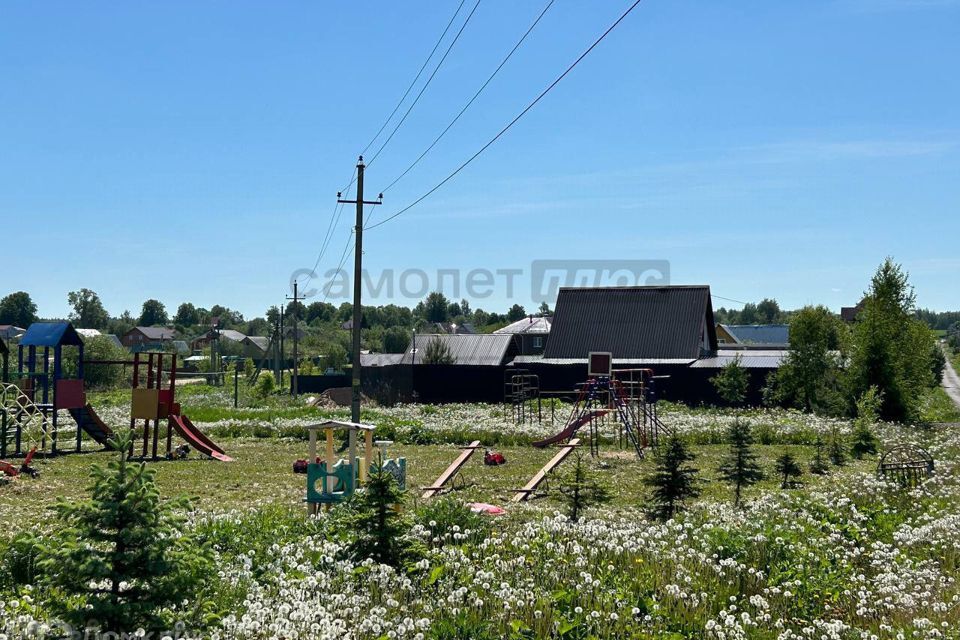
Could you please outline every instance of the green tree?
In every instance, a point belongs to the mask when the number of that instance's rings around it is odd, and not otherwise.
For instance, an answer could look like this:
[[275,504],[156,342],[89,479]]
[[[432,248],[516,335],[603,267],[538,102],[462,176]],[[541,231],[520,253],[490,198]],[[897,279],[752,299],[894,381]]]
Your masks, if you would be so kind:
[[271,395],[276,391],[277,383],[273,373],[268,371],[261,371],[261,372],[257,379],[254,391],[255,395],[260,399],[264,399]]
[[456,360],[449,346],[444,340],[433,338],[426,345],[421,361],[424,364],[437,364],[446,365],[455,364]]
[[604,504],[610,500],[610,494],[606,486],[595,472],[589,468],[584,455],[581,451],[577,450],[574,455],[574,464],[567,467],[567,471],[561,474],[559,489],[571,520],[577,522],[584,509],[590,506]]
[[538,311],[538,315],[542,317],[547,317],[553,315],[553,311],[550,309],[549,305],[546,301],[542,301],[540,305]]
[[881,396],[880,417],[890,421],[919,421],[924,392],[934,385],[932,354],[936,338],[923,321],[914,316],[915,296],[907,275],[898,264],[887,258],[874,275],[855,326],[848,375],[849,397],[855,399],[860,397],[871,387],[876,387]]
[[[100,389],[115,388],[129,383],[130,379],[123,367],[111,365],[87,364],[84,368],[84,381],[89,388]],[[97,336],[84,340],[84,357],[88,360],[125,360],[129,359],[129,353],[122,347],[117,345],[107,336]]]
[[721,478],[734,487],[735,506],[739,506],[743,488],[748,487],[762,480],[764,475],[757,461],[757,457],[752,448],[754,442],[749,424],[736,419],[730,428],[728,436],[730,447],[726,457],[722,462],[719,468]]
[[857,401],[857,416],[854,421],[854,427],[852,435],[851,453],[854,458],[861,459],[866,455],[877,453],[877,439],[872,430],[873,425],[877,422],[879,410],[881,403],[881,394],[876,387],[870,387]]
[[83,288],[68,293],[68,302],[74,311],[68,317],[77,327],[95,329],[105,329],[109,322],[110,318],[97,293],[87,288]]
[[446,322],[449,318],[449,311],[450,301],[440,292],[431,292],[422,303],[422,317],[429,322]]
[[775,465],[776,472],[781,478],[781,488],[785,489],[792,485],[794,479],[800,477],[803,472],[800,466],[795,459],[790,453],[783,453],[777,459]]
[[350,520],[350,529],[354,536],[348,548],[356,558],[369,558],[379,563],[399,567],[412,557],[415,546],[409,536],[404,518],[396,507],[402,503],[404,491],[400,489],[393,474],[383,469],[382,460],[369,474],[366,486],[356,493],[351,501],[353,510]]
[[814,444],[814,456],[809,467],[811,473],[817,475],[823,475],[828,472],[829,466],[825,455],[826,445],[821,435],[818,434]]
[[685,501],[699,495],[698,470],[688,465],[696,458],[679,435],[673,433],[656,453],[657,462],[655,470],[645,481],[651,488],[654,505],[652,511],[655,516],[664,520],[672,518]]
[[404,353],[410,344],[411,338],[410,333],[402,327],[389,327],[384,331],[382,341],[384,353]]
[[39,555],[44,580],[56,595],[48,601],[55,614],[82,630],[92,620],[100,630],[121,635],[141,628],[154,632],[169,628],[173,621],[167,617],[169,608],[197,597],[207,576],[212,576],[212,557],[208,549],[191,536],[180,513],[190,505],[185,499],[162,501],[155,482],[156,469],[130,462],[127,455],[131,439],[129,432],[118,435],[114,443],[116,458],[105,467],[93,466],[90,498],[80,501],[61,500],[55,507],[58,523]]
[[331,342],[324,345],[323,350],[323,359],[325,366],[336,371],[343,371],[347,365],[348,359],[348,354],[346,349],[341,345],[335,342]]
[[524,318],[528,316],[523,306],[517,304],[513,304],[510,308],[507,313],[507,320],[510,322],[515,322]]
[[773,397],[778,403],[799,408],[808,412],[822,412],[833,413],[839,410],[843,403],[840,391],[840,375],[838,351],[842,346],[840,322],[827,308],[807,306],[798,311],[790,321],[789,351],[779,370],[772,375]]
[[201,320],[200,315],[197,309],[192,303],[184,302],[178,306],[174,319],[174,323],[186,327],[191,327],[200,324]]
[[164,305],[156,299],[149,299],[143,303],[142,309],[138,321],[138,326],[154,326],[165,325],[170,322]]
[[769,298],[764,298],[761,302],[756,305],[757,322],[761,324],[774,324],[781,321],[781,310],[777,301]]
[[847,460],[847,449],[842,436],[837,430],[834,430],[828,443],[828,453],[831,463],[836,466],[842,466],[846,464]]
[[37,307],[28,293],[23,291],[19,291],[10,294],[0,299],[0,324],[11,324],[25,329],[38,320],[37,313]]
[[717,375],[713,376],[710,380],[720,397],[730,405],[737,406],[743,403],[746,397],[749,383],[747,371],[742,365],[739,353],[735,358],[726,364]]

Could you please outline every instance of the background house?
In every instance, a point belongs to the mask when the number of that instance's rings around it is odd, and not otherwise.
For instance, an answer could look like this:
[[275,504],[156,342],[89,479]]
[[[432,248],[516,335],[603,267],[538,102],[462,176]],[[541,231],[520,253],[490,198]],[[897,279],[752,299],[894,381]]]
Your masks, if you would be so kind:
[[177,332],[172,329],[161,327],[135,327],[119,337],[121,344],[132,351],[163,350],[167,345],[175,339]]
[[553,317],[537,317],[529,316],[529,317],[521,319],[493,332],[495,334],[506,334],[514,336],[519,355],[534,355],[543,353],[551,329]]

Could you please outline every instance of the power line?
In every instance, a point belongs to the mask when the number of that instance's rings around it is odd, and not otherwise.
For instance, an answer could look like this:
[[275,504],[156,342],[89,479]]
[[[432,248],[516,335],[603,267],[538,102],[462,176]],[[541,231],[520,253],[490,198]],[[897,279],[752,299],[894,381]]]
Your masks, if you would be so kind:
[[[347,242],[346,243],[338,265],[334,273],[336,274],[340,272],[348,257],[352,252],[353,243],[351,242],[354,232],[351,228],[351,231],[347,238]],[[324,304],[326,302],[329,296],[330,288],[330,282],[325,287],[323,302]]]
[[399,109],[420,77],[430,61],[458,15],[463,7],[465,0],[461,0],[455,12],[447,24],[430,53],[414,78],[393,110],[372,139],[363,149],[360,155],[364,155],[369,148],[376,140]]
[[475,4],[457,33],[451,42],[431,74],[417,95],[393,130],[374,155],[367,161],[367,168],[373,163],[392,139],[416,105],[435,76],[464,31],[479,6],[481,0],[477,0]]
[[742,301],[721,296],[713,294],[712,293],[710,297],[745,305],[750,303]]
[[550,0],[534,21],[492,73],[460,111],[446,127],[420,155],[396,178],[382,191],[386,192],[404,177],[422,160],[453,126],[475,101],[519,48],[556,0]]
[[602,34],[559,76],[530,103],[509,123],[487,143],[440,182],[406,207],[368,228],[373,229],[386,223],[401,215],[418,204],[431,195],[454,177],[500,138],[558,84],[565,77],[602,41],[639,5],[642,0],[635,0],[627,10]]
[[[321,248],[316,259],[313,267],[307,275],[306,283],[315,277],[315,273],[327,249],[332,238],[342,213],[343,205],[335,203],[326,232],[325,231],[324,239],[321,243]],[[355,168],[348,185],[340,191],[345,191],[351,187],[356,177],[356,170]],[[297,282],[300,282],[298,277]]]

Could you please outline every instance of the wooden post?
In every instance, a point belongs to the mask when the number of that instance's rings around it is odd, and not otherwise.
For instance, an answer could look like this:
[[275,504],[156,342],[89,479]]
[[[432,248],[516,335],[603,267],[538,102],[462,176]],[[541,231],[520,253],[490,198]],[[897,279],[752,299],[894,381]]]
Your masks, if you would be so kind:
[[[312,464],[316,462],[317,446],[317,435],[315,429],[309,429],[308,434],[308,453],[309,455],[308,464]],[[316,505],[309,502],[307,504],[307,509],[308,515],[312,515],[316,513]]]
[[372,462],[373,448],[373,432],[367,429],[364,433],[364,438],[365,456],[362,481],[366,483],[368,474],[369,474]]
[[[333,428],[326,428],[326,470],[328,474],[332,474],[332,468],[335,463],[334,458],[334,445]],[[335,479],[332,475],[328,475],[327,482],[327,491],[331,494],[335,488]]]

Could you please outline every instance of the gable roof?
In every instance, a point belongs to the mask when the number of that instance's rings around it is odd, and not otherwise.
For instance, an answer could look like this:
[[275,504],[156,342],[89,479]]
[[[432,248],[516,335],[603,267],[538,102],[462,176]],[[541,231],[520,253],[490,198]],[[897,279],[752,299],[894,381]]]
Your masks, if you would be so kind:
[[550,336],[544,352],[544,358],[584,358],[592,351],[611,352],[615,359],[695,359],[701,356],[705,339],[707,351],[716,352],[717,341],[709,286],[697,286],[666,286],[563,288],[559,290]]
[[22,335],[25,331],[24,329],[10,324],[2,324],[0,327],[0,338],[8,339],[17,337]]
[[258,349],[262,352],[266,352],[269,346],[270,338],[259,336],[248,336],[243,339],[242,343],[248,346],[252,346]]
[[20,340],[20,346],[33,346],[48,347],[68,345],[82,345],[81,337],[69,322],[37,322],[31,324]]
[[722,327],[735,338],[738,343],[743,344],[786,345],[789,343],[789,326],[785,324],[753,325],[724,325]]
[[[428,344],[434,340],[439,340],[447,345],[455,360],[453,364],[462,365],[485,366],[498,366],[504,363],[509,355],[513,342],[512,336],[508,334],[417,334],[403,355],[402,364],[422,364],[423,355]],[[418,351],[414,355],[414,347]]]
[[158,341],[169,340],[173,339],[176,334],[175,330],[163,327],[152,327],[138,326],[128,332],[129,333],[136,331],[142,333],[147,339]]
[[522,334],[546,334],[550,333],[553,317],[527,317],[512,323],[504,327],[493,332],[495,334],[509,334],[513,335]]

